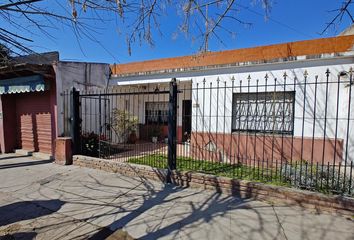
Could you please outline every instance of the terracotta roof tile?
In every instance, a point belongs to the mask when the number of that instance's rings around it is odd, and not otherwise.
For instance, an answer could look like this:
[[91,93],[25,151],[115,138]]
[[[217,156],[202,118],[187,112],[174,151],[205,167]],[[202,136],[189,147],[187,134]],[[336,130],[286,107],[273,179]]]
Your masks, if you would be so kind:
[[232,64],[244,62],[252,62],[267,61],[275,59],[289,58],[299,56],[317,55],[329,53],[341,53],[352,49],[354,42],[354,35],[347,36],[344,36],[318,39],[294,42],[257,47],[206,53],[202,54],[171,58],[165,58],[161,59],[115,65],[111,65],[112,74],[119,75],[125,75],[146,72],[158,72],[166,70],[179,69],[189,69],[198,67],[202,67],[222,65]]

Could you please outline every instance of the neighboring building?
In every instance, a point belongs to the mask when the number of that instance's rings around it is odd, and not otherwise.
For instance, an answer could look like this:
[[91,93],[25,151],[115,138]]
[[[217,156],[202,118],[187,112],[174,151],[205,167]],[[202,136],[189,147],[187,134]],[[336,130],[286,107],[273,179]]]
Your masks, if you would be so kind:
[[40,152],[54,156],[54,142],[57,137],[63,135],[64,131],[63,126],[63,118],[57,116],[62,114],[64,110],[60,94],[65,90],[74,87],[78,89],[105,88],[107,84],[109,76],[109,64],[70,62],[59,61],[59,54],[55,52],[47,53],[24,56],[12,59],[11,65],[4,67],[0,67],[0,145],[2,153],[8,152],[12,152],[16,149],[23,149],[32,152]]
[[351,26],[347,28],[339,34],[337,35],[340,36],[353,35],[354,33],[354,24],[351,25]]
[[[354,100],[353,95],[349,96],[348,72],[354,65],[354,35],[343,36],[233,50],[207,53],[197,55],[115,65],[111,65],[112,74],[109,85],[124,88],[146,89],[167,88],[172,78],[177,78],[179,87],[185,93],[179,94],[178,105],[178,141],[185,141],[181,134],[190,130],[191,144],[208,151],[212,148],[230,155],[254,156],[266,158],[290,158],[297,160],[329,161],[354,160],[354,135],[353,116],[348,116],[348,104]],[[166,110],[168,100],[166,96],[154,105],[149,103],[149,98],[132,100],[136,104],[129,109],[141,109],[132,113],[138,116],[142,125],[146,124],[146,115],[150,108],[162,112]],[[277,116],[266,116],[268,125],[263,124],[247,111],[256,105],[266,107],[269,102],[270,95],[274,105],[279,111]],[[282,116],[287,118],[280,125],[276,125],[271,121]],[[185,113],[191,113],[193,119],[189,122]],[[273,149],[282,141],[282,149]],[[325,73],[329,69],[328,80]],[[247,118],[247,125],[243,120]],[[344,80],[346,84],[339,83]],[[306,80],[306,91],[304,88]]]

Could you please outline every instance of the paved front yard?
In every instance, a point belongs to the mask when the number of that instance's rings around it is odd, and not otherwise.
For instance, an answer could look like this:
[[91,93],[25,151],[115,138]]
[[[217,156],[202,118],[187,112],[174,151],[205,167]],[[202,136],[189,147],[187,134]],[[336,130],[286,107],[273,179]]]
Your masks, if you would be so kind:
[[168,239],[319,239],[354,239],[354,221],[328,214],[317,214],[297,207],[275,205],[254,201],[244,200],[233,197],[212,192],[178,188],[145,179],[127,177],[117,174],[107,173],[102,171],[71,166],[61,166],[45,161],[11,155],[0,155],[0,236],[6,239],[77,239],[103,239],[110,236],[110,239],[126,239],[118,237],[129,235],[134,238],[149,239],[163,238]]

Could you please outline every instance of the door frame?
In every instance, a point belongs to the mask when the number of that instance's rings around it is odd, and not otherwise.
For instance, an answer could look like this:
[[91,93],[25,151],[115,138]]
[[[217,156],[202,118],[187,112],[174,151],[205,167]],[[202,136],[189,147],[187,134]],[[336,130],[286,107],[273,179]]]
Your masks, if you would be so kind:
[[[182,142],[183,142],[187,141],[187,135],[188,135],[190,136],[191,135],[192,125],[192,100],[188,100],[182,100]],[[185,133],[187,133],[188,134],[186,135]]]

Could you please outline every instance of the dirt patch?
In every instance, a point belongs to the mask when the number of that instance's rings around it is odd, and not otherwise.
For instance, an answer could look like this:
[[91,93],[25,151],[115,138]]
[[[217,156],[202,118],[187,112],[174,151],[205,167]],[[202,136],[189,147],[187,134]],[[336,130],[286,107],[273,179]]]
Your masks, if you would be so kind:
[[0,240],[11,240],[16,238],[12,235],[15,233],[19,232],[21,228],[21,225],[19,224],[12,224],[2,229],[0,229]]
[[120,229],[116,231],[108,237],[107,236],[106,240],[134,240],[134,238],[127,233],[128,232],[121,230],[123,229]]
[[13,233],[18,232],[21,228],[21,224],[12,224],[2,229],[0,229],[0,236]]

